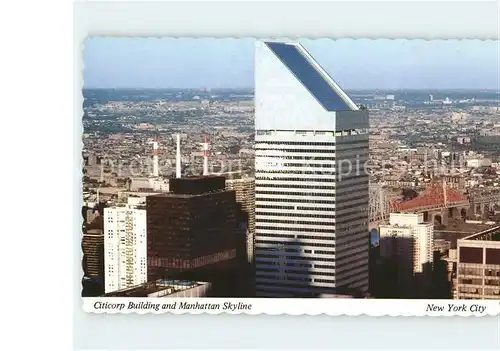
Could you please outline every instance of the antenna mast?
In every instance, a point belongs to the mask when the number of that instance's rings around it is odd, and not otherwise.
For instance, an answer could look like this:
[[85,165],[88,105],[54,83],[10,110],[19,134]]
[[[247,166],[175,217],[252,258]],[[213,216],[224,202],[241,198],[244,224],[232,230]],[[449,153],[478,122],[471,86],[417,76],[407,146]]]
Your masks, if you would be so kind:
[[208,158],[209,146],[207,137],[205,135],[204,139],[204,143],[202,144],[203,148],[202,146],[204,160],[203,169],[203,175],[208,175]]
[[176,136],[177,140],[177,144],[176,159],[176,178],[181,178],[181,162],[180,143],[180,135],[178,132]]

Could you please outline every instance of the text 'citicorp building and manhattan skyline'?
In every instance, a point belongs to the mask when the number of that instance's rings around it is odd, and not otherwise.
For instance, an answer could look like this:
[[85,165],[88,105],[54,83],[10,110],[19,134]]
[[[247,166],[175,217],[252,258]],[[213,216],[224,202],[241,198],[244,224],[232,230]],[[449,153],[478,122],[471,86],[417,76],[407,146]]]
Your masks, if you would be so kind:
[[255,67],[255,163],[256,193],[255,204],[256,216],[255,249],[256,295],[264,297],[316,297],[329,294],[352,294],[365,295],[368,291],[368,242],[366,232],[368,224],[368,175],[364,172],[344,172],[342,167],[368,161],[368,111],[358,107],[300,44],[276,42],[258,42],[256,46]]

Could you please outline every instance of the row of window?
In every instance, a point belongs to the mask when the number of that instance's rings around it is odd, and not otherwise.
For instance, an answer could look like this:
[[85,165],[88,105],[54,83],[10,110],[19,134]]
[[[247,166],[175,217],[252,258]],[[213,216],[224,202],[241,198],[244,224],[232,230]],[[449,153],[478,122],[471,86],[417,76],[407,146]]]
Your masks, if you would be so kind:
[[[290,246],[286,246],[288,247],[256,247],[256,252],[258,251],[259,253],[256,255],[260,255],[260,252],[275,252],[280,253],[280,252],[291,253],[304,253],[308,254],[329,255],[334,255],[336,251],[316,250],[310,250],[308,249],[304,250],[297,248],[290,248]],[[314,245],[306,245],[309,246],[316,246]]]
[[[357,205],[355,211],[352,211],[341,213],[340,214],[335,212],[335,209],[328,209],[314,208],[315,211],[331,211],[331,214],[302,213],[298,213],[294,212],[293,213],[281,212],[272,212],[256,211],[256,215],[283,217],[289,218],[291,215],[295,218],[323,218],[327,219],[332,218],[338,218],[343,217],[362,212],[367,210],[367,207]],[[274,208],[278,206],[269,206],[264,207],[267,208]],[[284,209],[294,210],[294,207],[290,206],[292,208],[286,208]],[[297,210],[302,210],[302,208],[297,208]],[[259,206],[260,208],[265,206]],[[278,209],[283,209],[282,207]]]
[[343,180],[346,176],[355,177],[368,177],[369,175],[365,170],[361,164],[351,165],[353,164],[343,165],[329,165],[325,164],[313,165],[299,164],[286,166],[282,165],[278,166],[270,163],[265,163],[261,162],[256,164],[255,170],[257,174],[263,173],[268,174],[284,174],[295,175],[299,174],[322,175],[329,175],[338,177],[342,176]]
[[335,155],[335,149],[331,150],[323,149],[307,149],[309,148],[303,149],[297,149],[279,148],[256,146],[255,148],[256,152],[256,156],[259,157],[258,151],[268,151],[284,153],[284,154],[289,153],[312,153],[331,154],[331,156]]
[[255,237],[260,239],[275,238],[301,239],[308,240],[317,240],[334,241],[335,239],[334,235],[335,231],[333,230],[327,234],[331,234],[327,236],[303,235],[284,234],[274,233],[263,233],[259,231],[256,231],[256,233]]
[[363,259],[361,258],[368,258],[368,245],[366,245],[364,250],[361,250],[342,257],[337,257],[336,260],[338,269],[349,265],[354,261],[356,261],[351,258]]
[[[285,262],[287,263],[282,263],[281,266],[291,267],[300,268],[311,268],[314,266],[311,264],[306,263],[290,262]],[[257,269],[260,269],[259,266],[260,265],[256,265]]]
[[303,169],[295,170],[276,168],[271,169],[267,168],[262,168],[256,167],[255,171],[258,173],[275,174],[299,175],[326,175],[335,176],[335,168],[331,168],[318,170],[308,170],[308,167],[304,167]]
[[[349,223],[359,218],[357,217],[363,214],[360,213],[355,216],[343,217],[337,217],[334,222],[303,221],[299,221],[291,219],[256,219],[256,229],[273,230],[273,231],[282,230],[289,230],[293,232],[329,233],[334,233],[335,229],[339,230],[338,226],[344,223]],[[280,224],[285,224],[292,225],[290,224],[301,225],[316,225],[326,227],[330,228],[308,228],[296,227],[284,228],[281,226],[277,226]],[[264,224],[275,224],[272,226],[267,226]],[[349,229],[343,228],[341,229],[346,231]]]
[[261,154],[257,152],[257,158],[259,157],[263,157],[267,159],[276,159],[279,161],[301,160],[305,160],[309,161],[313,160],[324,161],[335,161],[337,157],[331,156],[315,156],[312,158],[308,156],[292,156],[270,155],[264,155],[266,154],[258,155]]
[[[304,203],[327,204],[336,204],[337,200],[320,200],[312,198],[286,199],[288,198],[273,198],[257,196],[261,194],[256,194],[256,201],[277,202],[283,202]],[[346,201],[353,201],[360,200],[367,201],[367,195],[360,195],[362,196],[357,196],[345,199],[338,204],[340,205],[345,204]],[[347,204],[342,208],[348,208],[354,204]],[[256,205],[257,208],[259,208],[263,205]],[[340,206],[335,208],[340,210]]]
[[[278,179],[275,179],[276,182],[268,183],[263,183],[257,182],[256,187],[271,188],[281,188],[304,189],[327,189],[333,190],[337,189],[337,190],[345,188],[346,189],[350,189],[358,185],[366,185],[366,183],[368,176],[361,177],[354,182],[346,183],[339,181],[338,184],[332,185],[320,185],[322,182],[315,182],[320,184],[307,184],[309,185],[284,183]],[[310,182],[314,180],[301,180],[304,181]]]
[[280,136],[289,135],[298,135],[302,136],[313,135],[313,136],[320,135],[340,136],[353,135],[360,135],[369,133],[369,128],[355,128],[357,129],[335,130],[325,131],[303,130],[293,130],[295,131],[287,130],[256,130],[255,134],[259,136],[260,135],[269,135],[267,136],[276,135],[282,135]]
[[348,281],[355,277],[359,277],[359,279],[364,278],[368,275],[368,262],[364,261],[357,265],[358,266],[353,266],[353,267],[346,271],[341,271],[341,269],[337,263],[336,265],[336,269],[338,280],[342,280],[343,282]]
[[284,184],[281,182],[278,183],[272,184],[259,184],[261,183],[256,184],[256,187],[269,188],[282,188],[303,189],[316,189],[331,190],[335,190],[337,186],[333,185],[314,185],[316,184],[311,185],[291,184]]
[[[334,262],[333,258],[314,257],[310,257],[286,256],[277,255],[265,254],[261,254],[255,257],[255,259],[256,263],[261,262],[261,263],[270,264],[274,264],[270,262],[273,262],[278,265],[280,265],[282,261],[283,262],[289,260],[296,260],[309,261],[314,260],[312,261],[331,262],[329,263]],[[260,260],[261,258],[274,259],[274,261],[262,260]]]
[[305,160],[309,162],[303,163],[285,163],[278,165],[281,167],[300,167],[329,168],[335,168],[336,164],[337,163],[331,162],[333,163],[310,163],[311,160]]
[[336,195],[334,194],[327,194],[320,192],[303,192],[283,191],[274,191],[256,190],[256,196],[261,195],[283,195],[300,196],[321,197],[333,197]]
[[338,182],[336,181],[338,180],[333,177],[327,178],[318,178],[316,179],[312,178],[308,178],[286,177],[276,177],[264,176],[257,175],[256,180],[277,181],[282,182],[286,181],[303,182],[312,182],[314,181],[320,183],[333,183]]
[[[304,203],[325,204],[334,204],[337,202],[334,200],[321,200],[310,198],[300,198],[294,199],[282,198],[266,197],[256,196],[256,201],[277,202],[299,203]],[[256,205],[256,207],[261,207],[261,205]]]
[[[337,143],[334,141],[327,142],[321,141],[323,142],[317,141],[264,141],[258,141],[254,144],[257,146],[264,145],[294,145],[301,146],[299,145],[316,146],[335,146]],[[341,144],[347,144],[358,143],[361,141],[356,141],[348,142],[344,142]]]
[[[330,151],[334,152],[337,151],[341,151],[368,150],[369,147],[366,141],[357,140],[352,142],[343,142],[336,145],[335,144],[321,145],[319,143],[313,144],[295,144],[287,142],[281,142],[274,144],[276,146],[268,145],[272,143],[268,142],[263,143],[258,141],[255,145],[255,151],[267,151],[290,152],[301,152],[305,153],[313,151],[313,152],[317,151],[324,152]],[[315,146],[322,146],[326,148],[317,149],[311,148]],[[292,149],[287,146],[297,146],[300,148]],[[310,148],[301,148],[301,146],[310,146]],[[332,149],[327,148],[329,147],[332,147]]]
[[[262,279],[257,279],[260,288],[261,287],[270,286],[274,286],[278,287],[279,286],[283,287],[284,282],[299,282],[297,281],[306,282],[310,282],[331,284],[335,284],[335,279],[323,279],[317,278],[313,279],[309,278],[297,278],[293,277],[276,275],[277,276],[263,276],[260,278],[267,279],[271,279],[281,281],[280,283],[262,281]],[[291,287],[299,287],[303,288],[305,285],[299,285],[297,286],[293,284],[286,283],[286,286]]]
[[[334,232],[334,229],[313,228],[294,228],[290,230],[295,232],[299,232],[320,233],[326,233],[330,234]],[[286,228],[279,228],[272,226],[270,226],[256,225],[256,230],[262,229],[265,230],[271,230],[275,231],[280,230],[286,230]]]
[[[260,209],[266,209],[289,210],[316,211],[332,211],[332,215],[316,214],[314,212],[309,214],[305,214],[293,213],[293,217],[303,217],[326,218],[330,218],[330,216],[337,216],[337,217],[350,215],[358,212],[367,211],[367,207],[358,203],[356,204],[351,204],[342,208],[338,208],[334,207],[330,208],[326,207],[318,207],[296,206],[267,205],[259,204],[255,207],[257,208],[256,214],[281,216],[285,216],[287,217],[291,215],[290,213],[282,212],[279,213],[275,212],[264,212],[258,210]],[[354,211],[340,212],[341,211],[348,210],[350,209],[355,209]],[[320,217],[322,216],[328,216],[326,217]]]
[[[255,276],[264,278],[271,279],[278,277],[282,277],[286,274],[301,274],[311,276],[319,276],[334,277],[336,273],[332,272],[310,272],[301,270],[283,269],[265,268],[267,269],[258,269]],[[286,280],[293,280],[294,277],[285,276]],[[268,273],[275,273],[274,277]],[[318,279],[314,279],[314,282],[318,282]]]
[[[263,190],[256,190],[255,194],[256,198],[260,198],[260,195],[283,195],[298,196],[319,197],[323,197],[338,198],[342,197],[342,203],[353,198],[358,200],[359,196],[353,197],[346,197],[349,195],[353,195],[360,192],[365,189],[358,188],[360,187],[358,186],[363,184],[355,184],[350,186],[343,189],[338,190],[334,193],[314,192],[305,191],[301,192],[297,191],[285,191]],[[366,194],[364,198],[367,198],[368,194]],[[290,189],[290,186],[286,187]],[[295,190],[294,188],[289,190]],[[344,189],[346,191],[340,191]],[[355,188],[355,190],[352,189]]]
[[272,205],[259,204],[255,206],[258,209],[269,209],[290,210],[296,210],[317,211],[335,211],[334,207],[330,208],[326,207],[312,207],[296,206],[292,206]]
[[459,267],[458,274],[461,275],[472,275],[481,276],[484,274],[485,276],[500,277],[500,270],[491,269],[475,268],[463,267]]
[[[301,246],[322,247],[330,247],[334,249],[335,245],[334,243],[330,243],[326,244],[327,243],[303,242],[289,242],[277,241],[261,240],[257,239],[259,240],[255,240],[255,244],[279,245],[290,246]],[[330,240],[325,238],[320,237],[321,239],[319,240]]]
[[312,282],[312,278],[302,277],[294,277],[286,276],[284,271],[282,275],[271,276],[265,275],[259,275],[257,271],[256,274],[256,280],[258,281],[262,281],[262,279],[277,280],[289,281],[298,282]]
[[[259,224],[263,223],[280,224],[286,224],[305,225],[309,225],[328,226],[334,226],[336,222],[330,222],[308,221],[303,221],[291,219],[260,219],[260,218],[256,220]],[[335,218],[334,216],[332,219]]]

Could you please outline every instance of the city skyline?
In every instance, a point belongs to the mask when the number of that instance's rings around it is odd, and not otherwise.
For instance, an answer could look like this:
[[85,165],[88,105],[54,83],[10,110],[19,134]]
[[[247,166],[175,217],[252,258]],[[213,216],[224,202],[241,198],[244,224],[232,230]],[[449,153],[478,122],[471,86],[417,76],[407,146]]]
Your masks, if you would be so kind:
[[[411,298],[452,299],[468,298],[497,299],[500,293],[496,277],[500,277],[500,125],[498,121],[498,96],[492,92],[448,91],[367,91],[344,90],[341,77],[355,77],[347,64],[342,74],[328,69],[306,43],[271,41],[256,42],[253,68],[255,87],[252,93],[241,90],[207,90],[84,90],[82,152],[85,163],[83,175],[82,239],[83,261],[82,297],[220,297]],[[198,80],[211,78],[215,57],[197,55],[199,40],[193,39],[189,50],[194,57],[171,74]],[[219,73],[223,82],[240,68],[237,56],[232,66]],[[401,66],[384,63],[388,71],[374,72],[388,78]],[[416,56],[412,61],[428,63],[434,59]],[[208,63],[191,72],[190,67],[199,61]],[[373,63],[376,58],[361,56],[362,62]],[[145,59],[133,63],[150,69]],[[233,49],[222,47],[223,56]],[[185,59],[183,52],[175,52],[180,59]],[[118,64],[121,71],[131,64]],[[453,67],[468,67],[463,61]],[[479,271],[471,265],[484,264]],[[124,78],[132,79],[139,70]],[[105,56],[101,62],[114,62]]]
[[[310,40],[295,40],[305,46],[329,74],[336,77],[340,86],[346,90],[368,90],[372,89],[389,90],[499,90],[499,65],[498,42],[473,40],[426,41],[422,40],[314,39]],[[86,43],[84,51],[85,66],[83,73],[84,89],[197,89],[204,88],[223,89],[253,89],[253,51],[254,39],[162,39],[140,38],[89,38]]]

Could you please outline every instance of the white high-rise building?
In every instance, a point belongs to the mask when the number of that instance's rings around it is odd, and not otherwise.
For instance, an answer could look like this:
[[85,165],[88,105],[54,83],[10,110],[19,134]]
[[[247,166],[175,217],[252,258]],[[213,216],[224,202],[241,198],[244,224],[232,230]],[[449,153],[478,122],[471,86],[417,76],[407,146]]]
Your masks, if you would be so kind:
[[[389,225],[380,225],[380,256],[386,259],[393,260],[398,264],[398,285],[408,290],[413,289],[414,283],[419,284],[421,288],[425,288],[424,283],[429,280],[432,272],[433,258],[433,223],[424,223],[424,214],[396,213],[390,213]],[[421,281],[415,280],[416,277]]]
[[105,208],[104,213],[104,250],[105,278],[105,293],[107,293],[137,285],[147,281],[147,261],[146,210],[141,207],[128,204],[123,207],[115,207]]
[[352,291],[365,295],[368,289],[368,254],[369,246],[368,223],[369,184],[364,165],[368,158],[368,112],[355,104],[300,44],[269,42],[258,42],[256,46],[255,65],[255,156],[256,188],[255,203],[256,215],[255,246],[256,296],[281,297],[319,296],[326,294],[340,294]]

